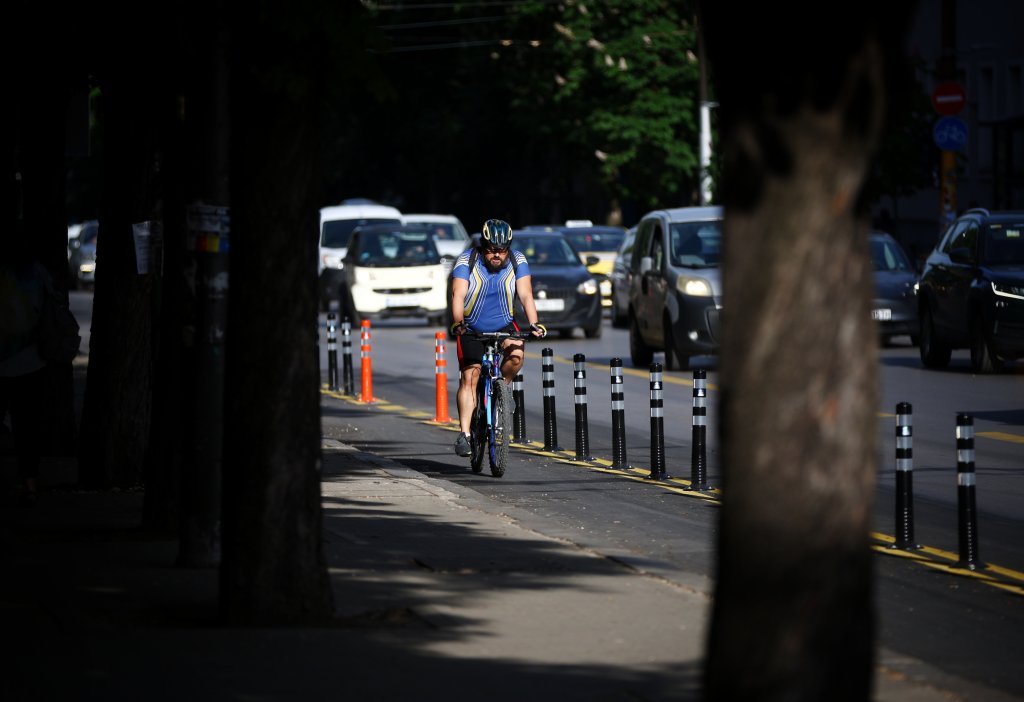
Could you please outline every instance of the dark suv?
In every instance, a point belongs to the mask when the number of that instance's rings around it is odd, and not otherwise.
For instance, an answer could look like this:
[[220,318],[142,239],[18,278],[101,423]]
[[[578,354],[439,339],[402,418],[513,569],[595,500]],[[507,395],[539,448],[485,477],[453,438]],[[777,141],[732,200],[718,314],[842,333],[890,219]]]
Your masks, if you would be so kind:
[[920,315],[920,356],[925,367],[938,368],[948,366],[953,348],[970,348],[972,369],[979,374],[999,370],[1004,361],[1024,357],[1024,212],[991,212],[985,209],[970,209],[955,220],[926,260],[919,284],[918,296]]

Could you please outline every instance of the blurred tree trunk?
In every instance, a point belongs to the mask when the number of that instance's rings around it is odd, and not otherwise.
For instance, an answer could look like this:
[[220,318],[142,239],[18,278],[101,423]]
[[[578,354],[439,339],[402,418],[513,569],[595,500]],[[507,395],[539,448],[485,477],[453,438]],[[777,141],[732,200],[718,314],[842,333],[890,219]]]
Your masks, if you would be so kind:
[[100,120],[102,124],[102,192],[100,208],[100,232],[104,237],[97,239],[97,266],[90,345],[90,358],[82,416],[82,435],[88,437],[79,450],[80,482],[89,487],[130,486],[143,482],[143,467],[149,441],[154,357],[154,322],[158,317],[159,272],[140,273],[133,227],[135,223],[160,220],[160,136],[157,119],[165,105],[160,101],[161,76],[153,71],[153,56],[160,48],[143,41],[152,38],[143,22],[131,32],[117,33],[117,40],[96,38],[96,45],[115,45],[134,59],[115,63],[113,58],[99,64],[101,77]]
[[299,624],[325,620],[333,613],[331,592],[322,550],[320,486],[320,424],[316,278],[319,127],[328,63],[322,54],[332,43],[326,33],[335,8],[312,1],[283,14],[268,3],[246,12],[232,31],[231,121],[231,281],[227,348],[221,613],[233,625]]
[[823,7],[800,20],[808,33],[775,7],[704,1],[701,8],[713,81],[717,94],[723,163],[722,200],[726,209],[724,267],[726,318],[721,358],[723,489],[716,586],[706,662],[706,693],[708,700],[832,700],[869,700],[874,658],[873,571],[869,544],[877,458],[877,331],[870,317],[872,279],[866,236],[869,223],[859,195],[882,132],[892,66],[901,59],[903,34],[913,8],[880,3]]

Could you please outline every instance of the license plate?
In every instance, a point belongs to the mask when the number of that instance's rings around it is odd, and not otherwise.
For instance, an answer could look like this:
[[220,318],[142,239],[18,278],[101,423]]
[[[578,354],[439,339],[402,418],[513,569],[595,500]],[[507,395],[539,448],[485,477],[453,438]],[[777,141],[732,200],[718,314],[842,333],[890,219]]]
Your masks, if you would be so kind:
[[891,319],[891,309],[873,309],[871,315],[872,319],[880,321],[887,321]]
[[562,311],[564,308],[564,300],[560,299],[539,299],[535,298],[535,306],[538,311]]
[[420,295],[416,294],[411,294],[409,295],[390,297],[385,298],[385,308],[402,307],[416,307],[420,306]]

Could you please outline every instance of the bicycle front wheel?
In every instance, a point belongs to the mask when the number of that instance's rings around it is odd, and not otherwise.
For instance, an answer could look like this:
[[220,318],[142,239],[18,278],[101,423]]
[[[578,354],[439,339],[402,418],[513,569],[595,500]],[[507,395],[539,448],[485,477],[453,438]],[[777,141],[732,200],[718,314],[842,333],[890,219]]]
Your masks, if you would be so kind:
[[513,398],[511,388],[502,378],[493,381],[492,388],[493,418],[493,437],[491,461],[491,471],[493,476],[500,477],[504,475],[507,464],[512,431]]
[[471,423],[470,443],[471,447],[471,470],[475,473],[481,473],[484,459],[487,454],[489,428],[487,421],[483,393],[479,392]]

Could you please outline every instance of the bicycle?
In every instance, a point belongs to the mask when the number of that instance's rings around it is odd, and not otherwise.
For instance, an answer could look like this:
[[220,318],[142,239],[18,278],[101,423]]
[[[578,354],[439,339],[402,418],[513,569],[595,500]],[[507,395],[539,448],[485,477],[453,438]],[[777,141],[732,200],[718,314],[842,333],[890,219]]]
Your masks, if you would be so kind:
[[502,477],[505,471],[511,439],[513,406],[512,390],[502,375],[501,368],[503,357],[502,343],[507,339],[528,339],[533,335],[529,332],[471,332],[466,335],[484,342],[485,348],[476,390],[477,399],[471,422],[471,468],[474,473],[482,472],[484,457],[488,455],[492,476]]

